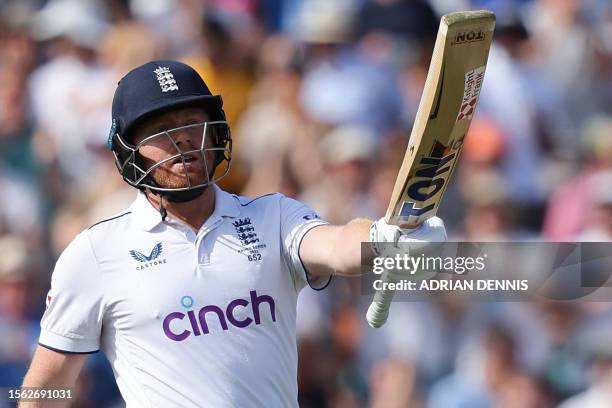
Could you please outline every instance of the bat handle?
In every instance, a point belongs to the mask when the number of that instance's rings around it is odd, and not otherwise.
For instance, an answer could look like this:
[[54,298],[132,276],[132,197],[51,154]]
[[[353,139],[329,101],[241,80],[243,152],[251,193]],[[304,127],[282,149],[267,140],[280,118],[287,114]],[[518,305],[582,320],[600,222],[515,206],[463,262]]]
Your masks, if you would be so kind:
[[[380,289],[375,294],[373,300],[368,309],[366,316],[369,325],[374,328],[379,328],[386,322],[389,314],[389,311],[395,290],[385,289]],[[386,275],[383,275],[383,288],[387,287],[386,283],[392,282]]]
[[[374,328],[378,328],[385,324],[389,315],[389,311],[395,290],[385,289],[376,290],[373,300],[368,309],[366,316],[369,325]],[[416,229],[421,225],[423,221],[418,222],[420,223],[399,225],[399,227],[403,229]],[[383,288],[388,288],[387,283],[393,282],[386,273],[382,277]]]

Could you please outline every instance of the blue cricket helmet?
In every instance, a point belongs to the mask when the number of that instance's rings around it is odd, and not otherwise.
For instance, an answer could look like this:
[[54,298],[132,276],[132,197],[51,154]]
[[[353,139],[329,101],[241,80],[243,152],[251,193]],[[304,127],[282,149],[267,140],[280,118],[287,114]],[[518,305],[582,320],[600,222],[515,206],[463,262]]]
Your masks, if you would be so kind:
[[[226,159],[228,166],[223,176],[227,173],[231,159],[231,135],[222,106],[223,102],[221,95],[213,95],[199,74],[189,65],[177,61],[165,60],[149,62],[134,69],[128,73],[119,81],[112,103],[112,123],[107,142],[107,148],[114,153],[116,165],[125,181],[137,188],[149,188],[158,193],[167,195],[173,201],[184,201],[181,199],[192,197],[194,191],[201,193],[205,186],[222,177],[210,179],[217,165]],[[213,133],[215,145],[218,150],[212,172],[206,185],[189,186],[178,190],[163,188],[155,183],[147,170],[140,165],[138,147],[133,144],[133,132],[140,123],[158,114],[185,107],[201,107],[210,117],[209,123],[217,127]],[[219,125],[224,125],[221,131]]]

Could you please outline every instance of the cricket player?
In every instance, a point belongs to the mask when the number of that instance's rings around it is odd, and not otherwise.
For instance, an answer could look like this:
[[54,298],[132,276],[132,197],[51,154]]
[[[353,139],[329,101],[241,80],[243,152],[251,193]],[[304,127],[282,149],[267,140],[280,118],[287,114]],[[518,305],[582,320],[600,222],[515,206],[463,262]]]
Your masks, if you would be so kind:
[[[88,353],[104,351],[110,362],[119,388],[128,407],[297,407],[296,303],[300,290],[309,284],[319,288],[326,285],[332,275],[356,276],[360,274],[360,243],[369,241],[426,243],[446,239],[445,227],[439,218],[430,219],[417,230],[405,231],[384,222],[356,219],[345,225],[329,225],[307,206],[277,193],[251,199],[226,193],[215,184],[230,168],[232,141],[219,96],[212,95],[200,76],[191,67],[176,61],[152,61],[131,71],[119,83],[113,100],[111,129],[108,143],[123,179],[139,191],[131,207],[82,231],[68,246],[58,260],[52,278],[38,346],[23,385],[27,387],[56,388],[73,387]],[[42,401],[22,406],[45,406]]]

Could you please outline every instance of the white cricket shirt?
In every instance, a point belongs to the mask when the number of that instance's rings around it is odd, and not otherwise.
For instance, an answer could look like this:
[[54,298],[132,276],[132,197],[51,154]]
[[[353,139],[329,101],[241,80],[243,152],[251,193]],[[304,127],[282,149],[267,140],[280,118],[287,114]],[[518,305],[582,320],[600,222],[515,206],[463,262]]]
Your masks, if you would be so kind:
[[296,303],[299,291],[307,284],[306,274],[298,254],[300,241],[309,229],[325,223],[309,208],[278,193],[251,199],[231,195],[214,186],[216,194],[216,209],[197,234],[187,226],[167,218],[163,223],[158,212],[141,192],[127,211],[99,223],[80,233],[59,257],[53,274],[47,309],[41,321],[40,345],[57,351],[82,353],[104,351],[112,365],[119,388],[128,407],[297,407]]

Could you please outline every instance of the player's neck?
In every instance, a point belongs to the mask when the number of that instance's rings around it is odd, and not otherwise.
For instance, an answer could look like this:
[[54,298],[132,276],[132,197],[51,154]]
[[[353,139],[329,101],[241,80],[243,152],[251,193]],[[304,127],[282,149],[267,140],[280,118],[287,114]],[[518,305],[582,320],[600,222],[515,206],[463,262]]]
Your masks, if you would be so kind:
[[[164,198],[163,205],[167,212],[168,217],[181,222],[187,225],[197,232],[200,228],[213,212],[215,207],[215,192],[211,185],[199,196],[191,201],[183,202],[171,202]],[[147,193],[147,198],[155,208],[160,209],[160,197],[151,193]]]

